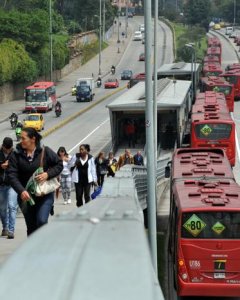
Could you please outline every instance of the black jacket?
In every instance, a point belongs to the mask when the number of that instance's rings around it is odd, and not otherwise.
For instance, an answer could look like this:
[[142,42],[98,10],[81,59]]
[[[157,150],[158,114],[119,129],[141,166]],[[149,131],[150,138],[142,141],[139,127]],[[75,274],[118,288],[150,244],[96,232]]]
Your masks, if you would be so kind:
[[9,154],[6,158],[2,149],[0,149],[0,185],[7,185],[9,184],[7,176],[7,174],[6,170],[1,168],[1,164],[5,162],[7,160],[8,160],[11,154]]
[[[18,144],[16,149],[11,156],[9,160],[9,167],[7,171],[8,177],[10,184],[17,193],[20,194],[25,190],[26,185],[28,181],[35,171],[39,168],[42,149],[40,146],[36,148],[33,159],[32,161],[29,161],[25,152],[22,148],[20,144]],[[63,164],[62,160],[58,157],[56,153],[48,147],[45,147],[45,153],[44,157],[43,164],[44,171],[48,173],[48,179],[54,178],[60,174],[63,168]]]
[[134,163],[135,165],[144,166],[144,162],[143,157],[142,155],[138,156],[136,153],[134,156]]

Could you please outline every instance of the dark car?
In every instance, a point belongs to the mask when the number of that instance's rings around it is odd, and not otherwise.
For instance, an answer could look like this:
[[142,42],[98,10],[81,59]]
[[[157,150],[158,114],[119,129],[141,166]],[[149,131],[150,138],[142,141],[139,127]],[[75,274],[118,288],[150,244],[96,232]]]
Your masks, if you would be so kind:
[[121,74],[121,80],[130,80],[132,78],[133,72],[130,70],[123,70]]
[[141,53],[139,56],[139,61],[145,61],[145,53]]

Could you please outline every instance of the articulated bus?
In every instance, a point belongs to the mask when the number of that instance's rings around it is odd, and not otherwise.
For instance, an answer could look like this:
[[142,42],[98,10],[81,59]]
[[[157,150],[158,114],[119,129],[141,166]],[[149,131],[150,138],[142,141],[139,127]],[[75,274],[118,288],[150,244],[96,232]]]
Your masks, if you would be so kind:
[[240,69],[240,63],[236,63],[228,65],[225,69],[227,71],[236,69]]
[[234,85],[234,96],[235,100],[239,100],[240,98],[240,69],[232,69],[234,70],[230,70],[220,76],[223,77],[224,77],[226,81],[230,82],[229,83]]
[[222,51],[222,46],[221,42],[218,37],[209,37],[208,40],[208,45],[209,49],[211,47],[219,47]]
[[227,105],[225,97],[223,93],[217,93],[212,91],[208,91],[204,93],[199,93],[196,98],[195,103],[192,108],[192,114],[197,113],[201,113],[204,111],[205,113],[216,112],[214,113],[221,112],[229,113],[229,109]]
[[228,161],[222,149],[185,149],[177,149],[173,156],[171,183],[171,195],[168,234],[168,277],[170,299],[174,299],[174,289],[180,299],[185,296],[232,297],[239,296],[240,285],[240,187],[235,181]]
[[211,55],[212,56],[218,56],[220,65],[221,63],[221,48],[219,47],[209,47],[207,50],[207,56]]
[[137,74],[136,74],[132,77],[128,83],[127,87],[128,85],[128,89],[129,88],[133,87],[134,85],[141,81],[145,81],[145,73],[139,73]]
[[203,76],[203,77],[214,76],[218,76],[223,73],[223,71],[220,64],[215,62],[208,62],[210,63],[205,63],[203,66],[203,72],[202,70]]
[[209,56],[205,56],[203,61],[204,65],[206,63],[213,62],[220,63],[219,58],[218,56],[212,55],[207,55]]
[[228,113],[218,113],[214,112],[204,113],[204,109],[202,113],[192,114],[191,125],[191,147],[194,148],[212,147],[213,148],[221,148],[226,151],[226,153],[231,165],[234,166],[235,164],[236,149],[235,132],[235,124],[231,117]]
[[229,111],[232,112],[234,111],[234,86],[228,82],[223,78],[210,76],[211,77],[202,77],[201,80],[200,88],[201,92],[210,91],[214,91],[220,93],[224,93],[228,107],[229,107]]
[[34,110],[39,111],[48,112],[46,111],[52,110],[56,102],[56,90],[54,82],[37,82],[32,85],[25,88],[25,110],[28,111]]

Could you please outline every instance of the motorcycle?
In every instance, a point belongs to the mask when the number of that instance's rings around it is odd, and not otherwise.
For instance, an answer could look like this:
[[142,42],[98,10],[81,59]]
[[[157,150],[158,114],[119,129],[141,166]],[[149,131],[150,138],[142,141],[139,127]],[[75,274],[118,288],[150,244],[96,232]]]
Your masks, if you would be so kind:
[[17,141],[20,141],[22,129],[22,127],[16,127],[15,132]]
[[56,107],[55,110],[56,117],[60,117],[61,113],[62,112],[60,107]]
[[10,121],[10,122],[12,129],[15,129],[17,125],[18,121],[18,116],[15,114],[13,114],[9,117]]
[[102,84],[101,80],[97,80],[97,87],[100,88]]
[[115,73],[115,68],[113,67],[112,66],[111,71],[112,75],[116,74]]

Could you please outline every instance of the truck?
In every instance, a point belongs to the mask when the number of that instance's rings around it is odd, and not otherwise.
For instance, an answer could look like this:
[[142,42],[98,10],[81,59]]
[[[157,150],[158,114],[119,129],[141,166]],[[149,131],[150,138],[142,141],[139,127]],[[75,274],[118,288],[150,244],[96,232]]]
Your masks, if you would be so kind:
[[92,78],[78,78],[76,82],[76,98],[77,102],[90,101],[92,101],[94,97],[94,79]]

